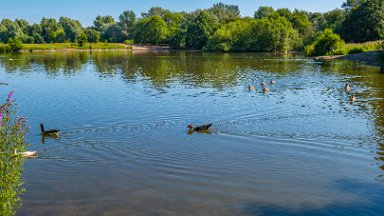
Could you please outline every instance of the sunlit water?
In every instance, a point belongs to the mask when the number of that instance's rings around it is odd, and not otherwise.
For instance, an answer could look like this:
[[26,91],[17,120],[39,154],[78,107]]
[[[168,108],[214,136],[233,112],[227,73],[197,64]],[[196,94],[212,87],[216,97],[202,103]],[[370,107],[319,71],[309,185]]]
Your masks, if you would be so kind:
[[[0,86],[0,95],[4,100],[9,91],[14,90],[20,114],[29,117],[30,130],[28,134],[29,149],[38,151],[38,157],[25,162],[23,205],[16,215],[380,215],[384,210],[383,132],[384,118],[384,77],[379,68],[356,63],[336,61],[329,63],[320,63],[297,56],[280,56],[269,54],[212,54],[197,52],[164,52],[151,53],[105,52],[32,53],[19,55],[0,55],[0,81],[10,84]],[[63,134],[60,140],[42,139],[39,126],[41,122],[48,128],[59,128]],[[186,125],[191,123],[196,125],[213,122],[211,134],[188,133]],[[346,82],[351,83],[352,90],[358,100],[352,103],[343,88]],[[267,81],[270,92],[263,95],[260,84]],[[250,84],[255,85],[255,91],[247,91]],[[271,79],[276,80],[276,85],[268,84]]]

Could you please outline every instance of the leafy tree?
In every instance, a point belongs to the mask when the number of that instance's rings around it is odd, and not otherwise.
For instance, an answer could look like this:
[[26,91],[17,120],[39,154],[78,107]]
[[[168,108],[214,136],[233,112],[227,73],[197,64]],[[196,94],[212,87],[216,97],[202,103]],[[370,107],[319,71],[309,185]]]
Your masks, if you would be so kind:
[[378,40],[384,37],[384,2],[381,0],[368,0],[366,1],[358,1],[353,6],[350,12],[345,20],[342,24],[341,32],[344,39],[349,42],[363,42],[367,41]]
[[87,36],[84,32],[78,37],[77,38],[77,45],[80,47],[82,47],[86,44],[87,40]]
[[114,18],[111,16],[99,16],[101,15],[97,16],[93,23],[94,24],[94,28],[100,32],[101,33],[105,31],[108,27],[110,25],[114,24],[115,22]]
[[87,28],[84,30],[84,34],[85,33],[87,37],[87,41],[90,42],[96,43],[99,42],[100,38],[100,33],[98,31],[91,28]]
[[181,28],[178,28],[171,36],[168,41],[168,43],[171,48],[180,49],[185,48],[186,46],[186,36],[187,34],[185,29]]
[[110,24],[103,33],[102,36],[103,40],[111,42],[123,42],[125,39],[123,32],[122,26],[117,23],[113,23],[115,24]]
[[272,7],[262,6],[261,7],[260,6],[256,12],[255,11],[254,18],[259,19],[260,19],[272,16],[274,13],[275,15],[275,11]]
[[43,18],[40,23],[42,30],[42,34],[44,41],[49,43],[54,42],[64,42],[65,38],[65,33],[62,27],[55,19],[51,18],[47,19],[48,18]]
[[211,36],[205,48],[207,50],[236,51],[285,51],[292,50],[295,45],[296,39],[298,36],[297,32],[293,29],[291,24],[283,17],[278,16],[275,18],[252,19],[248,18],[241,19],[224,25]]
[[201,11],[201,10],[196,12],[188,26],[186,34],[186,47],[191,47],[199,49],[203,48],[207,42],[209,37],[214,33],[217,28],[213,19],[206,11]]
[[11,20],[7,19],[3,19],[0,24],[0,40],[6,43],[7,43],[8,39],[11,38],[17,37],[19,38],[23,38],[24,36],[24,34],[22,30],[17,23],[18,22],[14,22]]
[[29,27],[30,29],[30,24],[28,23],[29,22],[23,19],[16,19],[15,21],[21,29],[24,35],[28,35]]
[[133,38],[133,32],[134,26],[136,22],[136,14],[132,11],[124,11],[119,17],[119,23],[120,25],[122,30],[122,34],[123,34],[125,39],[129,38],[129,39]]
[[160,16],[164,21],[166,16],[167,15],[171,13],[171,11],[170,10],[162,8],[163,7],[151,7],[147,13],[141,13],[141,15],[143,18],[147,18],[153,16]]
[[240,11],[237,5],[228,5],[221,3],[216,3],[218,4],[214,4],[213,7],[209,8],[207,11],[215,21],[219,24],[223,23],[227,23],[235,20],[240,18]]
[[251,28],[255,25],[256,21],[250,18],[244,18],[246,19],[241,19],[231,22],[220,27],[210,38],[208,42],[204,48],[207,50],[232,51],[245,51],[250,50],[250,42],[253,40],[251,32]]
[[12,38],[9,38],[7,44],[9,48],[9,50],[13,53],[20,52],[22,50],[23,46],[22,40],[20,39],[16,36]]
[[66,17],[60,17],[59,22],[59,23],[62,27],[65,33],[65,40],[73,42],[75,42],[80,35],[84,32],[81,24],[78,20],[74,20]]
[[32,39],[31,43],[37,43],[42,44],[40,43],[45,43],[43,36],[42,37],[43,33],[42,26],[39,24],[33,24],[29,29],[29,34]]
[[333,54],[333,51],[342,48],[345,44],[345,42],[341,39],[339,35],[335,34],[331,29],[326,29],[315,41],[311,46],[313,47],[309,49],[310,51],[306,54],[319,56],[320,55],[328,55]]
[[167,25],[163,19],[159,16],[151,16],[149,17],[140,19],[137,23],[134,30],[134,38],[135,42],[147,44],[159,44],[163,43],[168,36],[168,34],[169,34]]

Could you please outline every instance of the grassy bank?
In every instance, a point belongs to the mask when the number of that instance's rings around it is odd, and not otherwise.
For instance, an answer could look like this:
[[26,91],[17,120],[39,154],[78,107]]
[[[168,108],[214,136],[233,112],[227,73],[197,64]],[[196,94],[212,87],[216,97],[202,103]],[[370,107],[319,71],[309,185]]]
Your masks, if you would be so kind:
[[381,41],[370,41],[372,42],[358,43],[348,43],[343,46],[343,48],[335,50],[333,54],[336,55],[354,54],[358,53],[374,51],[377,51],[381,49]]
[[[127,45],[119,43],[86,43],[84,46],[80,47],[75,43],[50,43],[48,44],[23,44],[22,52],[23,51],[31,52],[36,51],[56,50],[77,49],[81,50],[90,49],[129,49],[133,48],[129,45]],[[0,52],[7,52],[9,49],[7,44],[0,44]]]

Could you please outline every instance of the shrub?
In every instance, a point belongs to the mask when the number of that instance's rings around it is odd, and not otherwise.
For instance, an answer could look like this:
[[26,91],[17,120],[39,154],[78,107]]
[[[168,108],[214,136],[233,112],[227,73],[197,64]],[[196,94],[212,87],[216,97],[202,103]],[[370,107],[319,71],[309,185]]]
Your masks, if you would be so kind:
[[129,45],[130,45],[134,44],[134,41],[132,40],[126,40],[125,39],[124,44]]
[[313,52],[307,54],[312,56],[314,55],[316,56],[325,55],[331,55],[335,54],[334,51],[342,48],[345,44],[345,42],[341,39],[339,35],[335,34],[331,29],[326,29],[315,41],[314,43],[309,46],[314,46],[314,48],[310,50]]
[[10,51],[14,53],[19,52],[22,50],[23,46],[22,40],[21,39],[17,37],[12,37],[14,38],[9,38],[7,43]]
[[5,216],[14,215],[16,210],[20,205],[20,195],[23,190],[20,186],[22,185],[21,173],[23,169],[23,158],[21,154],[25,149],[26,145],[25,138],[26,131],[27,131],[25,118],[16,116],[17,108],[14,101],[12,101],[12,97],[13,91],[8,96],[7,101],[0,106],[0,215]]

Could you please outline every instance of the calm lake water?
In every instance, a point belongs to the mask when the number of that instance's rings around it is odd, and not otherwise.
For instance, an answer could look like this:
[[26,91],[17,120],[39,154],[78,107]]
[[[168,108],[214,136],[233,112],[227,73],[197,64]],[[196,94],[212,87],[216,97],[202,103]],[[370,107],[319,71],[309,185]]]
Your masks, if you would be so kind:
[[[0,81],[10,84],[0,86],[0,96],[5,100],[9,91],[14,90],[21,114],[29,117],[28,149],[39,151],[39,157],[26,161],[23,175],[26,191],[23,195],[23,204],[16,215],[256,215],[381,215],[384,211],[384,77],[379,68],[356,63],[337,61],[330,63],[320,63],[297,56],[283,56],[268,54],[237,53],[233,54],[164,51],[151,53],[107,52],[27,53],[19,55],[0,55]],[[58,128],[63,132],[60,140],[48,139],[42,140],[39,125],[42,121],[47,128]],[[197,125],[213,122],[210,134],[188,133],[187,125],[191,123]],[[348,82],[358,100],[352,103],[342,87]],[[262,94],[260,83],[276,80],[276,85],[268,85],[270,92]],[[250,84],[255,85],[255,91],[247,91]]]

